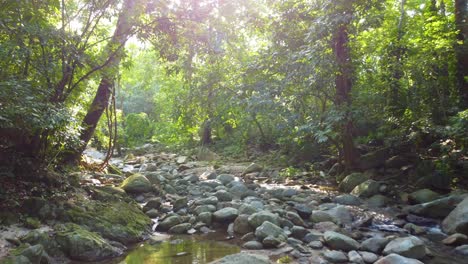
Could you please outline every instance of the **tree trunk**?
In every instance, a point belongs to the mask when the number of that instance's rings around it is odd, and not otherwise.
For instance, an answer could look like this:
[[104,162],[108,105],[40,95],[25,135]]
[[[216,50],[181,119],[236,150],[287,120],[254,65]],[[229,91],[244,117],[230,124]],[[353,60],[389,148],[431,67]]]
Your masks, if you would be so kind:
[[402,44],[402,39],[405,33],[403,27],[404,27],[405,15],[406,14],[405,9],[406,0],[402,0],[400,6],[400,16],[398,21],[397,34],[397,38],[395,44],[391,53],[393,60],[391,63],[392,67],[391,66],[390,90],[391,88],[390,95],[389,106],[391,110],[395,116],[401,116],[404,109],[402,106],[401,97],[401,86],[400,82],[402,77],[403,77],[402,60],[404,53],[404,48]]
[[358,153],[355,148],[352,134],[353,124],[350,111],[351,103],[352,76],[350,52],[348,44],[349,44],[349,38],[347,30],[348,24],[344,23],[339,25],[338,30],[334,39],[333,47],[338,67],[338,71],[335,78],[336,92],[336,105],[345,109],[346,112],[344,124],[341,135],[342,139],[343,149],[342,157],[344,158],[345,166],[349,169],[356,167],[358,158]]
[[456,26],[459,31],[457,38],[459,44],[456,44],[457,68],[457,84],[460,96],[460,105],[462,109],[468,108],[468,39],[468,0],[455,0],[455,20]]
[[67,162],[77,163],[86,147],[93,135],[99,120],[109,103],[111,92],[114,85],[115,75],[123,55],[123,49],[127,39],[132,35],[131,31],[138,13],[137,5],[135,0],[125,0],[123,4],[122,9],[119,15],[115,31],[111,40],[107,45],[107,49],[110,57],[108,67],[102,74],[100,83],[93,101],[83,121],[82,125],[83,129],[80,135],[80,139],[81,143],[79,147],[69,152],[69,156],[65,158]]

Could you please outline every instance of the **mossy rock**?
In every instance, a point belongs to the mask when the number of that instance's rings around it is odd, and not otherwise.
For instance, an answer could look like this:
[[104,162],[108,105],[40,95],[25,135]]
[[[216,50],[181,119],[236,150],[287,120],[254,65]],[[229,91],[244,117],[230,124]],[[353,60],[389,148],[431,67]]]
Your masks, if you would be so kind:
[[62,230],[56,233],[56,240],[60,247],[69,258],[73,260],[88,261],[97,261],[122,255],[123,251],[120,249],[113,246],[98,234],[87,230],[76,224],[69,223],[67,224],[58,226],[57,229]]
[[58,245],[55,240],[51,238],[47,232],[38,230],[33,230],[26,235],[19,240],[23,243],[27,243],[33,245],[42,245],[47,253],[48,254],[52,256],[61,256],[63,255],[58,246]]
[[111,240],[115,240],[124,244],[131,244],[142,240],[150,232],[151,219],[140,210],[137,204],[117,201],[102,203],[98,201],[84,201],[82,205],[80,206],[73,205],[65,211],[64,220],[79,224],[80,225],[86,225],[92,231],[99,233],[104,237]]
[[364,182],[369,179],[369,176],[365,174],[361,173],[353,173],[348,175],[340,182],[340,183],[338,187],[340,191],[345,192],[350,192],[358,185]]
[[126,179],[124,181],[120,187],[128,193],[140,193],[149,192],[153,189],[151,183],[144,175],[140,174],[136,174],[132,175]]
[[110,186],[93,186],[95,187],[91,187],[91,195],[94,200],[103,201],[101,202],[118,201],[123,201],[130,202],[132,199],[126,194],[124,190],[118,187]]
[[40,220],[34,217],[27,217],[24,222],[24,225],[26,228],[35,229],[39,228],[41,225],[41,224]]
[[28,259],[30,263],[37,264],[41,263],[42,258],[45,257],[44,254],[45,253],[44,248],[42,245],[36,245],[32,246],[28,244],[22,244],[22,245],[15,249],[10,253],[12,255],[11,260],[11,262],[5,262],[8,263],[29,263],[25,261]]

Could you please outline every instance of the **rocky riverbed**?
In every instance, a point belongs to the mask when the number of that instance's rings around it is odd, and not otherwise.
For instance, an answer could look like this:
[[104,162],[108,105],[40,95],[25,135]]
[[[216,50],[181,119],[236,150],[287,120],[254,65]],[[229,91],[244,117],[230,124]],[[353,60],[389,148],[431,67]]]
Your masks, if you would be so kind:
[[[258,164],[215,164],[190,157],[164,153],[153,153],[150,147],[124,160],[113,160],[114,165],[124,172],[125,176],[117,174],[75,173],[68,176],[75,179],[76,190],[50,201],[35,196],[27,200],[24,211],[30,224],[19,227],[4,225],[0,231],[0,257],[6,263],[60,263],[74,261],[88,262],[105,261],[125,261],[126,254],[130,259],[134,251],[150,256],[154,251],[171,247],[167,236],[175,236],[182,245],[191,236],[196,236],[198,241],[222,240],[226,243],[236,246],[213,258],[195,261],[200,264],[213,260],[217,263],[381,263],[468,263],[468,195],[461,191],[443,195],[428,189],[422,189],[409,193],[394,188],[391,182],[373,179],[370,173],[353,173],[345,176],[337,187],[317,185],[327,177],[305,174],[294,180],[285,180],[276,168],[266,168]],[[171,255],[174,259],[191,254],[190,250],[182,249]],[[182,262],[163,262],[168,263],[191,263],[194,258],[187,258]],[[137,246],[144,240],[144,250]],[[148,263],[164,263],[152,261],[147,257]],[[241,252],[231,256],[240,248]]]

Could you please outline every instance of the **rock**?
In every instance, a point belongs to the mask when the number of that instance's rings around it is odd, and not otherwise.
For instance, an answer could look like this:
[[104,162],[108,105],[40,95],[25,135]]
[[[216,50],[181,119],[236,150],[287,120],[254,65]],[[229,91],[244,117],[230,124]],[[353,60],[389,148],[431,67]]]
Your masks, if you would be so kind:
[[459,233],[463,234],[468,235],[468,197],[456,206],[456,208],[442,221],[442,230],[448,234]]
[[367,198],[377,194],[379,194],[380,188],[380,183],[374,180],[366,180],[360,184],[355,187],[351,192],[351,194],[355,195],[362,198]]
[[153,218],[157,218],[159,215],[159,211],[155,209],[151,209],[145,213],[148,217]]
[[378,254],[380,254],[385,246],[389,243],[389,239],[388,238],[380,237],[374,237],[367,239],[362,242],[361,245],[360,249],[366,251],[372,252]]
[[440,198],[440,195],[437,193],[429,189],[421,189],[419,190],[414,192],[410,194],[409,194],[408,198],[410,203],[417,204],[427,203],[438,199]]
[[457,233],[455,233],[442,240],[442,243],[446,245],[457,246],[464,244],[468,244],[468,236],[463,234]]
[[186,208],[188,203],[188,198],[186,197],[177,197],[173,203],[173,209],[174,211],[178,211],[183,208]]
[[388,198],[387,197],[383,195],[378,194],[371,197],[367,200],[367,203],[369,207],[377,208],[378,207],[382,207],[386,206],[387,202],[388,202]]
[[247,204],[242,204],[239,208],[239,214],[245,214],[250,215],[255,213],[259,211],[257,208],[251,205]]
[[463,245],[459,246],[455,248],[455,252],[459,254],[464,256],[468,256],[468,245]]
[[215,196],[211,196],[209,197],[195,200],[195,205],[212,205],[216,206],[217,205],[219,201],[217,197]]
[[295,206],[293,207],[297,212],[303,219],[308,219],[312,214],[312,210],[308,205],[302,204],[295,204]]
[[408,230],[409,233],[415,235],[421,235],[427,232],[425,228],[412,223],[408,223],[404,225],[403,228],[404,229]]
[[380,259],[373,264],[424,264],[424,263],[416,259],[409,258],[396,254],[392,253],[387,256]]
[[248,222],[249,215],[243,214],[241,214],[235,219],[234,224],[234,232],[242,235],[254,231],[254,230],[250,224]]
[[177,156],[176,163],[178,164],[182,164],[187,162],[188,161],[188,157],[186,156],[179,156],[178,158]]
[[333,217],[328,213],[326,211],[314,210],[310,218],[310,221],[314,223],[327,222],[327,221],[332,222],[333,222]]
[[217,176],[216,171],[212,170],[208,170],[204,172],[200,175],[201,180],[202,179],[204,179],[211,180],[216,179]]
[[227,185],[233,181],[235,180],[235,179],[234,175],[228,174],[221,174],[219,175],[218,175],[216,179],[222,183],[223,185]]
[[175,234],[183,234],[188,233],[186,232],[192,228],[190,227],[192,227],[190,223],[183,223],[171,227],[168,231],[168,233]]
[[122,250],[113,246],[96,233],[90,232],[75,224],[67,224],[60,227],[61,231],[57,232],[56,237],[57,242],[68,257],[73,260],[86,261],[97,261],[119,256],[123,254]]
[[[48,262],[45,256],[45,251],[43,246],[39,244],[31,246],[27,244],[20,246],[12,251],[10,254],[14,256],[11,259],[11,263],[16,264],[26,263],[31,264],[35,264],[46,263]],[[4,263],[9,264],[8,260]]]
[[362,257],[365,263],[373,263],[378,260],[379,256],[373,253],[364,251],[358,251],[358,252]]
[[390,149],[388,148],[382,148],[384,149],[379,149],[377,150],[361,156],[359,160],[359,167],[363,170],[368,170],[374,168],[380,167],[384,165],[386,160],[390,157]]
[[200,213],[197,217],[197,220],[201,222],[206,224],[207,225],[211,225],[212,221],[212,213],[210,212],[204,212]]
[[151,198],[146,204],[143,209],[145,211],[152,209],[160,209],[162,202],[161,198],[157,197],[158,198]]
[[157,230],[163,231],[167,231],[172,227],[174,226],[182,223],[182,219],[180,216],[176,215],[171,215],[173,216],[169,216],[163,219],[163,221],[159,223],[158,227],[157,225]]
[[76,205],[70,205],[60,216],[59,220],[72,222],[86,227],[91,231],[98,233],[103,237],[112,240],[125,244],[131,244],[142,240],[146,235],[150,233],[152,221],[148,216],[144,214],[136,204],[122,201],[101,203],[93,200],[84,200],[79,202],[80,206]]
[[291,221],[294,225],[302,226],[306,226],[306,225],[303,219],[296,213],[288,211],[285,216],[287,220]]
[[351,263],[363,264],[365,263],[362,257],[358,252],[353,250],[353,251],[348,252],[348,258]]
[[291,230],[291,233],[293,237],[298,239],[301,240],[310,232],[308,230],[301,226],[293,226]]
[[213,220],[217,222],[223,223],[227,223],[232,221],[237,218],[238,214],[238,210],[234,208],[230,207],[226,207],[213,213]]
[[256,228],[255,232],[255,236],[260,240],[264,240],[267,236],[271,236],[276,238],[281,236],[285,238],[287,237],[282,229],[278,226],[268,221],[264,221],[260,226]]
[[196,209],[192,210],[198,215],[200,215],[202,213],[209,212],[211,213],[216,211],[216,206],[210,204],[208,205],[201,205],[194,208]]
[[352,250],[356,250],[359,248],[360,244],[355,240],[343,234],[332,231],[328,231],[324,233],[324,240],[325,242],[330,248],[338,250],[342,250],[347,252]]
[[340,183],[338,187],[340,191],[345,192],[350,192],[358,185],[369,179],[369,176],[365,174],[361,173],[354,173],[347,175]]
[[332,250],[328,250],[323,253],[323,256],[326,260],[331,262],[332,263],[344,263],[348,261],[348,258],[345,253],[344,253],[340,251]]
[[414,236],[410,236],[408,237],[396,238],[388,243],[385,247],[383,251],[384,255],[387,255],[393,253],[406,257],[410,258],[419,259],[423,258],[426,254],[426,248],[423,241],[418,238]]
[[259,226],[263,223],[267,221],[274,224],[275,225],[280,225],[280,220],[279,216],[268,211],[260,211],[249,216],[248,221],[250,225],[254,228],[260,227]]
[[322,249],[323,247],[323,243],[320,241],[312,241],[307,245],[313,249]]
[[414,214],[428,217],[433,218],[443,218],[447,217],[452,210],[463,200],[463,196],[459,195],[452,195],[447,197],[441,198],[427,203],[419,204],[412,206],[406,208],[407,211]]
[[286,188],[288,189],[283,190],[282,195],[283,197],[287,197],[289,198],[295,195],[297,195],[297,193],[298,193],[296,189],[290,188]]
[[229,255],[210,263],[211,264],[270,264],[268,257],[260,255],[245,253],[236,253],[238,254]]
[[224,190],[219,190],[213,195],[217,197],[219,201],[223,202],[224,201],[232,201],[233,197],[234,196],[230,193]]
[[152,190],[152,186],[150,181],[144,176],[141,174],[134,174],[124,180],[121,186],[122,189],[124,190],[128,193],[140,193],[149,192]]
[[321,232],[332,231],[336,231],[340,229],[335,223],[331,222],[322,222],[314,224],[313,228],[318,231]]
[[307,243],[309,243],[313,241],[322,240],[324,234],[316,230],[312,229],[313,230],[308,230],[308,233],[304,236],[302,240]]
[[244,171],[242,174],[243,175],[244,175],[255,172],[260,172],[264,169],[263,168],[262,166],[255,163],[251,163]]
[[333,219],[332,222],[334,222],[339,225],[351,224],[352,222],[352,216],[349,210],[349,209],[344,206],[339,205],[337,206],[332,208],[326,211],[326,213],[330,215],[332,218]]
[[283,243],[285,242],[286,238],[282,236],[279,237],[267,236],[262,242],[264,246],[264,247],[269,248],[273,248],[278,247]]
[[263,247],[262,243],[261,243],[257,241],[249,241],[245,243],[241,246],[244,248],[251,250],[258,250],[263,249]]
[[246,187],[244,183],[239,182],[239,183],[234,185],[229,188],[229,192],[235,196],[240,198],[244,198],[254,193]]
[[334,201],[339,204],[346,205],[352,205],[357,206],[362,204],[362,203],[361,199],[360,199],[354,195],[348,194],[341,194],[343,195],[336,196]]

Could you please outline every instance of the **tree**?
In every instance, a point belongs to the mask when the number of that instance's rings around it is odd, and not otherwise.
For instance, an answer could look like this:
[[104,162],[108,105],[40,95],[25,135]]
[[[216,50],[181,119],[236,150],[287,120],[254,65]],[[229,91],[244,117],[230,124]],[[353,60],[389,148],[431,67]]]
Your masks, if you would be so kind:
[[460,98],[461,103],[460,104],[462,109],[468,108],[468,0],[455,0],[455,23],[458,31],[457,38],[458,42],[455,47],[456,51],[457,59],[457,63],[456,67],[457,71],[457,86],[459,90]]

